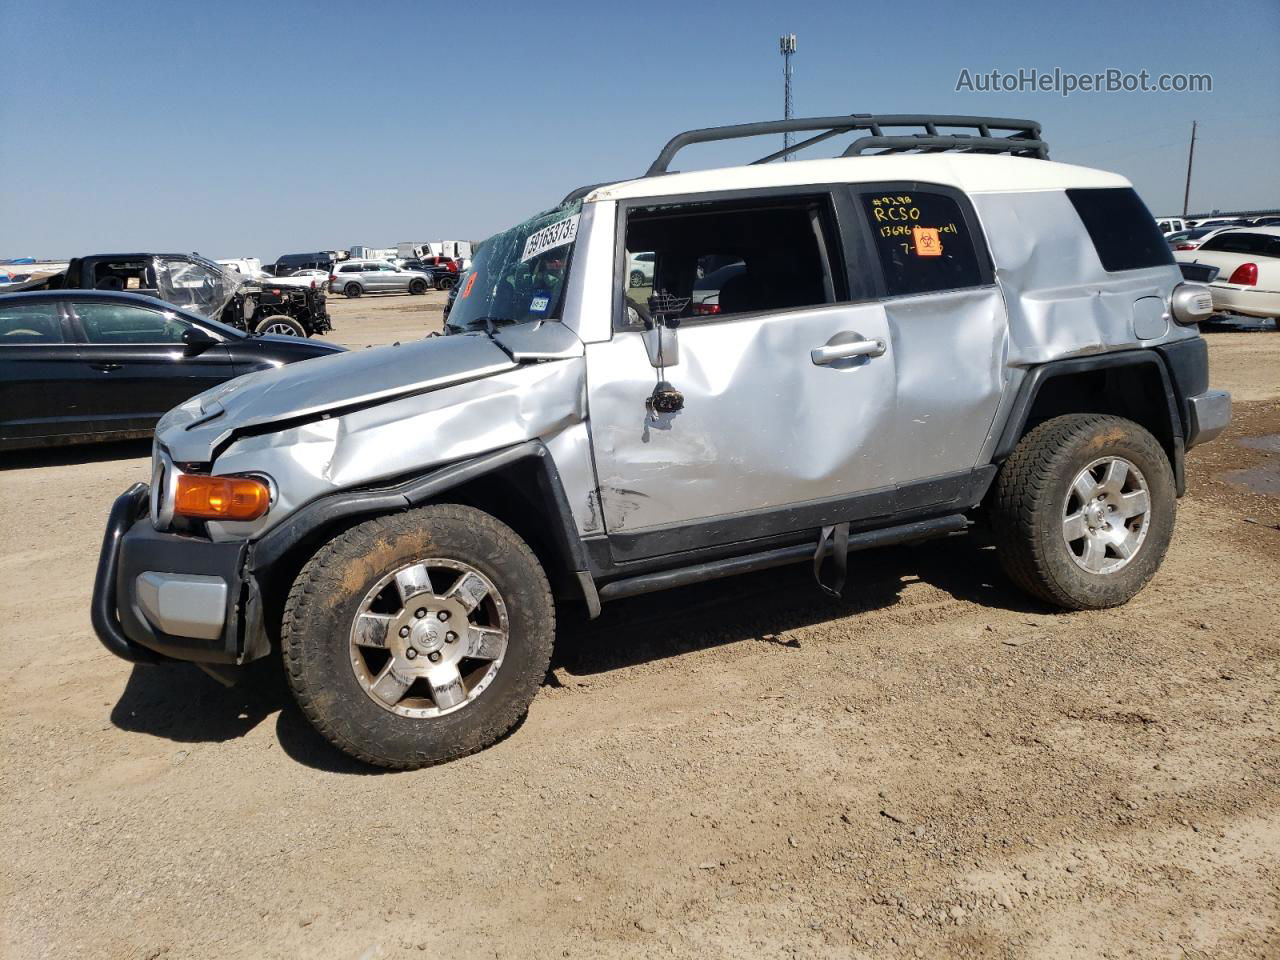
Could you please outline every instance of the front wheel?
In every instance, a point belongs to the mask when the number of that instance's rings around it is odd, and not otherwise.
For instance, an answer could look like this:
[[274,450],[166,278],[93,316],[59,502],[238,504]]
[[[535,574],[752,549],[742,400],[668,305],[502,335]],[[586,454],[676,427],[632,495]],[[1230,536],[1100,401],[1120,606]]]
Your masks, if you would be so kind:
[[308,336],[308,332],[303,324],[297,320],[284,315],[276,315],[265,318],[259,322],[255,329],[255,333],[299,337],[304,338]]
[[1164,449],[1148,431],[1128,419],[1108,415],[1074,414],[1050,419],[1026,435],[999,471],[991,502],[992,524],[1002,566],[1013,581],[1027,592],[1060,607],[1077,610],[1113,607],[1127,602],[1145,586],[1160,566],[1171,539],[1175,523],[1176,499],[1173,473]]
[[629,285],[633,288],[642,286],[645,282],[645,276],[640,270],[634,270],[630,272],[629,281]]
[[283,654],[290,685],[302,710],[314,726],[343,752],[370,764],[399,769],[411,769],[460,757],[484,748],[508,732],[526,712],[547,672],[554,638],[554,608],[547,579],[533,552],[511,529],[487,513],[459,505],[434,505],[367,521],[330,540],[301,570],[288,597],[282,625]]

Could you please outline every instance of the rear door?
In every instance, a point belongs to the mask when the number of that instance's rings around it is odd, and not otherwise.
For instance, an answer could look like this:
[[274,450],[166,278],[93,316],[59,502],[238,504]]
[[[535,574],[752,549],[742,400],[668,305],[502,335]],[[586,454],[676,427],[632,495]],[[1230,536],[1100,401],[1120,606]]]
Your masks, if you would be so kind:
[[76,434],[83,430],[77,382],[83,369],[60,302],[48,299],[28,300],[10,299],[18,301],[0,304],[0,445],[22,445]]
[[97,429],[105,432],[149,430],[166,411],[189,398],[236,375],[227,349],[219,342],[197,349],[186,346],[182,337],[194,324],[179,314],[130,303],[107,301],[72,301],[68,302],[75,331],[81,342],[79,349],[85,379],[84,404]]
[[899,439],[886,452],[900,488],[899,510],[910,510],[965,495],[981,450],[993,423],[1003,388],[1007,316],[1002,295],[995,284],[989,252],[970,201],[962,192],[946,186],[911,182],[890,182],[849,188],[868,231],[880,272],[880,289],[896,365],[896,407],[891,430]]

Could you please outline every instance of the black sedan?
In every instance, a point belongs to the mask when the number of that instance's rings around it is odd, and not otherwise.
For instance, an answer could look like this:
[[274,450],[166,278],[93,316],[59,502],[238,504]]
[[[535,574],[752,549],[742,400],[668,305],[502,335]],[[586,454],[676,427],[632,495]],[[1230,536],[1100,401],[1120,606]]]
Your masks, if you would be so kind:
[[0,295],[0,450],[149,436],[159,418],[172,407],[220,383],[243,374],[342,351],[342,347],[315,340],[281,336],[251,335],[149,297],[130,293],[81,290],[58,290]]

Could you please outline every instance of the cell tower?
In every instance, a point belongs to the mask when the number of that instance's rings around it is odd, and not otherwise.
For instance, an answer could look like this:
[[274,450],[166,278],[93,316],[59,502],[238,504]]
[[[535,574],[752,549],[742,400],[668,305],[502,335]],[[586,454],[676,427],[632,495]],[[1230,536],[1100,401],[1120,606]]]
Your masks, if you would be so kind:
[[[792,79],[791,56],[796,53],[797,45],[796,33],[780,36],[779,47],[784,60],[784,119],[790,120],[793,116]],[[784,149],[790,147],[792,142],[792,135],[787,131],[784,135]],[[786,161],[791,160],[791,155],[787,154],[782,158]]]

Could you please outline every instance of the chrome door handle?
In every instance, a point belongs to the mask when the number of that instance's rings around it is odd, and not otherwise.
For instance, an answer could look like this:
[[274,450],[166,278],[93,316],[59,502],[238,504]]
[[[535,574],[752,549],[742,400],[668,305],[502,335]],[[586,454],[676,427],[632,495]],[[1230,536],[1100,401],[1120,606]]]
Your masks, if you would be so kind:
[[816,365],[827,365],[839,360],[860,357],[877,357],[883,355],[888,348],[884,339],[874,339],[856,340],[840,343],[831,343],[811,350],[811,360]]

